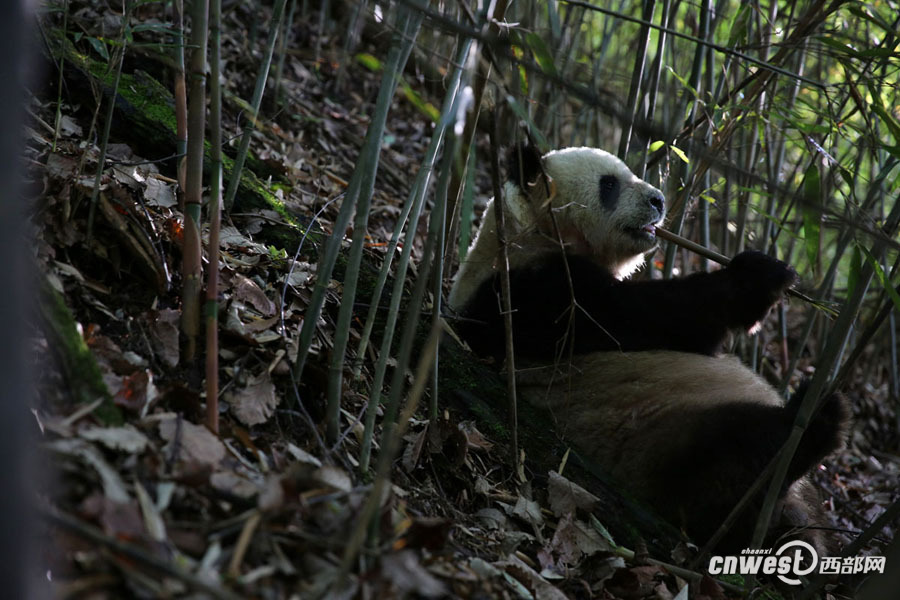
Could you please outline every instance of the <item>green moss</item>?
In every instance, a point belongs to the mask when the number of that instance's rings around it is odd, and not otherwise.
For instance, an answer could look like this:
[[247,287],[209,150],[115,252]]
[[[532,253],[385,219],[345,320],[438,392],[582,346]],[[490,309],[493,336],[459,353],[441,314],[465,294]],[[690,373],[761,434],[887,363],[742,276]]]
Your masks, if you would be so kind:
[[121,412],[113,403],[112,398],[105,384],[99,367],[93,355],[79,332],[74,318],[63,298],[45,279],[41,278],[39,288],[39,301],[42,324],[50,346],[56,356],[71,393],[78,403],[88,403],[102,398],[102,403],[92,413],[105,424],[110,425],[122,424],[123,420]]
[[[176,146],[177,124],[174,109],[174,100],[170,90],[147,73],[138,70],[131,74],[122,72],[116,96],[115,117],[120,136],[137,142],[143,147],[152,147],[153,152],[173,151]],[[70,82],[83,86],[86,79],[96,80],[103,89],[105,96],[111,96],[116,73],[104,62],[78,52],[74,44],[59,30],[53,30],[48,38],[51,52],[56,59],[63,58],[76,69],[66,69],[66,74],[71,76]],[[285,222],[296,228],[299,224],[295,216],[291,215],[272,191],[276,189],[291,190],[287,182],[273,182],[271,187],[258,178],[250,168],[243,168],[235,204],[242,209],[263,208],[275,210]],[[226,156],[223,160],[223,175],[226,182],[230,180],[235,162]],[[211,171],[210,143],[205,141],[204,174],[209,175]],[[250,156],[247,163],[248,167],[258,166],[268,176],[271,170],[263,162]],[[84,76],[78,81],[75,72],[80,72]],[[293,235],[298,235],[295,228]]]

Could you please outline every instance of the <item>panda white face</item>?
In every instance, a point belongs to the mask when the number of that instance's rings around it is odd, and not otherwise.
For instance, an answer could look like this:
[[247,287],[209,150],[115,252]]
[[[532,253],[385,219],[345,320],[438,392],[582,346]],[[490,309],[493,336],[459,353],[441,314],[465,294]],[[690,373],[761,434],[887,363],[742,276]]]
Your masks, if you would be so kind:
[[543,156],[543,167],[555,186],[553,207],[563,240],[568,243],[571,251],[588,254],[619,277],[627,277],[643,263],[644,254],[657,246],[655,228],[665,217],[664,197],[659,190],[636,177],[621,160],[605,151],[594,148],[565,148]]
[[[506,235],[510,242],[509,259],[511,269],[539,264],[544,256],[558,256],[560,237],[568,254],[585,257],[619,279],[627,278],[642,265],[646,254],[657,246],[655,227],[665,218],[664,198],[659,190],[636,177],[621,160],[605,151],[587,147],[559,149],[540,157],[535,149],[523,148],[510,156],[516,161],[508,168],[510,180],[505,183],[503,197],[506,214]],[[460,308],[470,300],[484,281],[494,276],[497,271],[499,248],[493,208],[489,207],[476,237],[454,280],[449,299],[450,306]],[[548,187],[541,177],[542,170],[550,179],[552,221],[548,207]]]

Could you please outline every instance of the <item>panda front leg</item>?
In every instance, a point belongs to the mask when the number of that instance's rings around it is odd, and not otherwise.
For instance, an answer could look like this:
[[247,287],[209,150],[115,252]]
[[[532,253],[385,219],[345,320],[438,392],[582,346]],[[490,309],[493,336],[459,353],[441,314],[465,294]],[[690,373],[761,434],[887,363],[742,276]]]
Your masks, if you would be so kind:
[[[620,281],[589,257],[552,253],[531,264],[512,269],[510,275],[515,348],[518,355],[530,358],[551,359],[571,351],[576,355],[599,351],[621,351],[670,350],[710,355],[718,351],[729,330],[739,328],[748,329],[764,317],[771,306],[797,276],[788,265],[757,252],[745,252],[738,255],[726,269],[669,280]],[[504,326],[499,297],[499,282],[496,276],[482,282],[460,312],[459,331],[477,353],[499,357],[503,355]]]
[[[787,264],[756,251],[746,251],[736,256],[726,268],[709,273],[697,273],[683,278],[647,281],[617,281],[606,288],[603,284],[592,290],[590,284],[578,292],[579,303],[588,310],[578,325],[590,327],[590,318],[600,319],[609,325],[608,329],[624,351],[664,349],[712,355],[719,350],[728,332],[734,329],[752,330],[766,315],[771,307],[796,280],[796,273]],[[583,348],[587,351],[607,348]]]

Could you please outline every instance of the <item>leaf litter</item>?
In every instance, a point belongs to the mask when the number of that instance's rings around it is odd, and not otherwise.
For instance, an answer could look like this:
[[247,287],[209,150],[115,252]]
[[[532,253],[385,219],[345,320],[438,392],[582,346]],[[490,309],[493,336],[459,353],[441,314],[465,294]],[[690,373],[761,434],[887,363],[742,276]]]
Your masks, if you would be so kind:
[[[45,277],[71,308],[114,404],[122,410],[121,422],[103,422],[93,406],[75,405],[49,360],[34,417],[43,434],[41,452],[53,457],[58,473],[46,496],[52,509],[78,518],[84,533],[94,527],[110,540],[124,540],[147,561],[127,561],[109,547],[88,544],[75,532],[47,527],[42,540],[57,550],[50,573],[59,589],[79,589],[95,597],[187,597],[199,588],[219,597],[307,598],[329,590],[331,598],[480,597],[552,599],[574,597],[633,598],[683,598],[685,582],[661,566],[648,566],[622,557],[594,514],[598,498],[554,471],[541,475],[547,490],[537,495],[517,483],[503,456],[473,421],[414,422],[379,508],[378,547],[364,550],[360,574],[341,573],[339,560],[372,486],[357,475],[360,423],[368,399],[347,389],[342,408],[347,434],[336,447],[324,447],[297,409],[288,371],[315,275],[315,243],[307,242],[297,263],[285,258],[295,250],[265,236],[272,223],[284,223],[277,212],[259,209],[237,214],[221,231],[220,285],[223,431],[218,437],[205,428],[201,380],[180,359],[177,284],[182,224],[172,166],[154,160],[139,139],[125,137],[109,146],[96,239],[86,243],[86,209],[99,154],[96,145],[82,141],[91,123],[89,107],[65,103],[55,150],[47,133],[32,128],[28,151],[40,166],[29,174],[43,189],[35,215],[35,256]],[[295,112],[265,123],[254,136],[253,151],[292,191],[276,190],[288,211],[307,219],[345,189],[365,130],[379,79],[353,63],[354,101],[338,104],[327,98],[333,72],[289,54],[284,85]],[[400,104],[391,112],[393,138],[403,151],[386,148],[373,205],[367,258],[379,264],[411,177],[409,172],[427,145],[428,128],[411,108]],[[850,450],[814,476],[822,487],[857,508],[840,514],[840,526],[855,531],[884,511],[899,474],[895,456],[881,461]],[[247,40],[228,28],[223,33],[232,79],[225,83],[233,93],[251,88],[256,66],[251,53],[236,52]],[[70,19],[100,40],[98,24],[122,18],[85,3],[73,2]],[[316,362],[301,387],[315,420],[323,415],[324,368]],[[323,357],[330,345],[333,313],[324,312],[315,349]],[[872,429],[882,427],[884,416],[877,414],[886,389],[869,389]],[[706,576],[699,586],[704,597],[725,598],[724,589]],[[32,109],[50,124],[55,102],[32,99]],[[330,233],[338,206],[336,202],[321,213],[317,227]],[[156,557],[174,565],[162,574],[146,567]],[[333,281],[327,305],[338,305],[340,284]],[[167,18],[148,5],[143,22]],[[33,346],[48,348],[39,331]],[[233,118],[240,105],[226,105]]]

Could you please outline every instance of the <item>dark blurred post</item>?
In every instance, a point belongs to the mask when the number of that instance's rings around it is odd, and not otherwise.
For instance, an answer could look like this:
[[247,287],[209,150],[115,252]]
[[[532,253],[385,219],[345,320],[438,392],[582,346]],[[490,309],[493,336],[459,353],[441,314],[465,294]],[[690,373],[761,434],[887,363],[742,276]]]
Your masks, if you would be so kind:
[[29,255],[24,218],[23,186],[21,173],[24,142],[24,79],[31,73],[32,24],[26,20],[30,4],[24,0],[7,0],[0,3],[0,140],[0,309],[0,591],[3,598],[25,599],[42,596],[31,583],[36,572],[36,564],[30,560],[34,555],[34,518],[29,508],[35,505],[34,490],[28,486],[34,474],[29,461],[34,454],[30,447],[32,424],[28,422],[30,392],[28,347],[25,342],[25,316],[30,296]]

